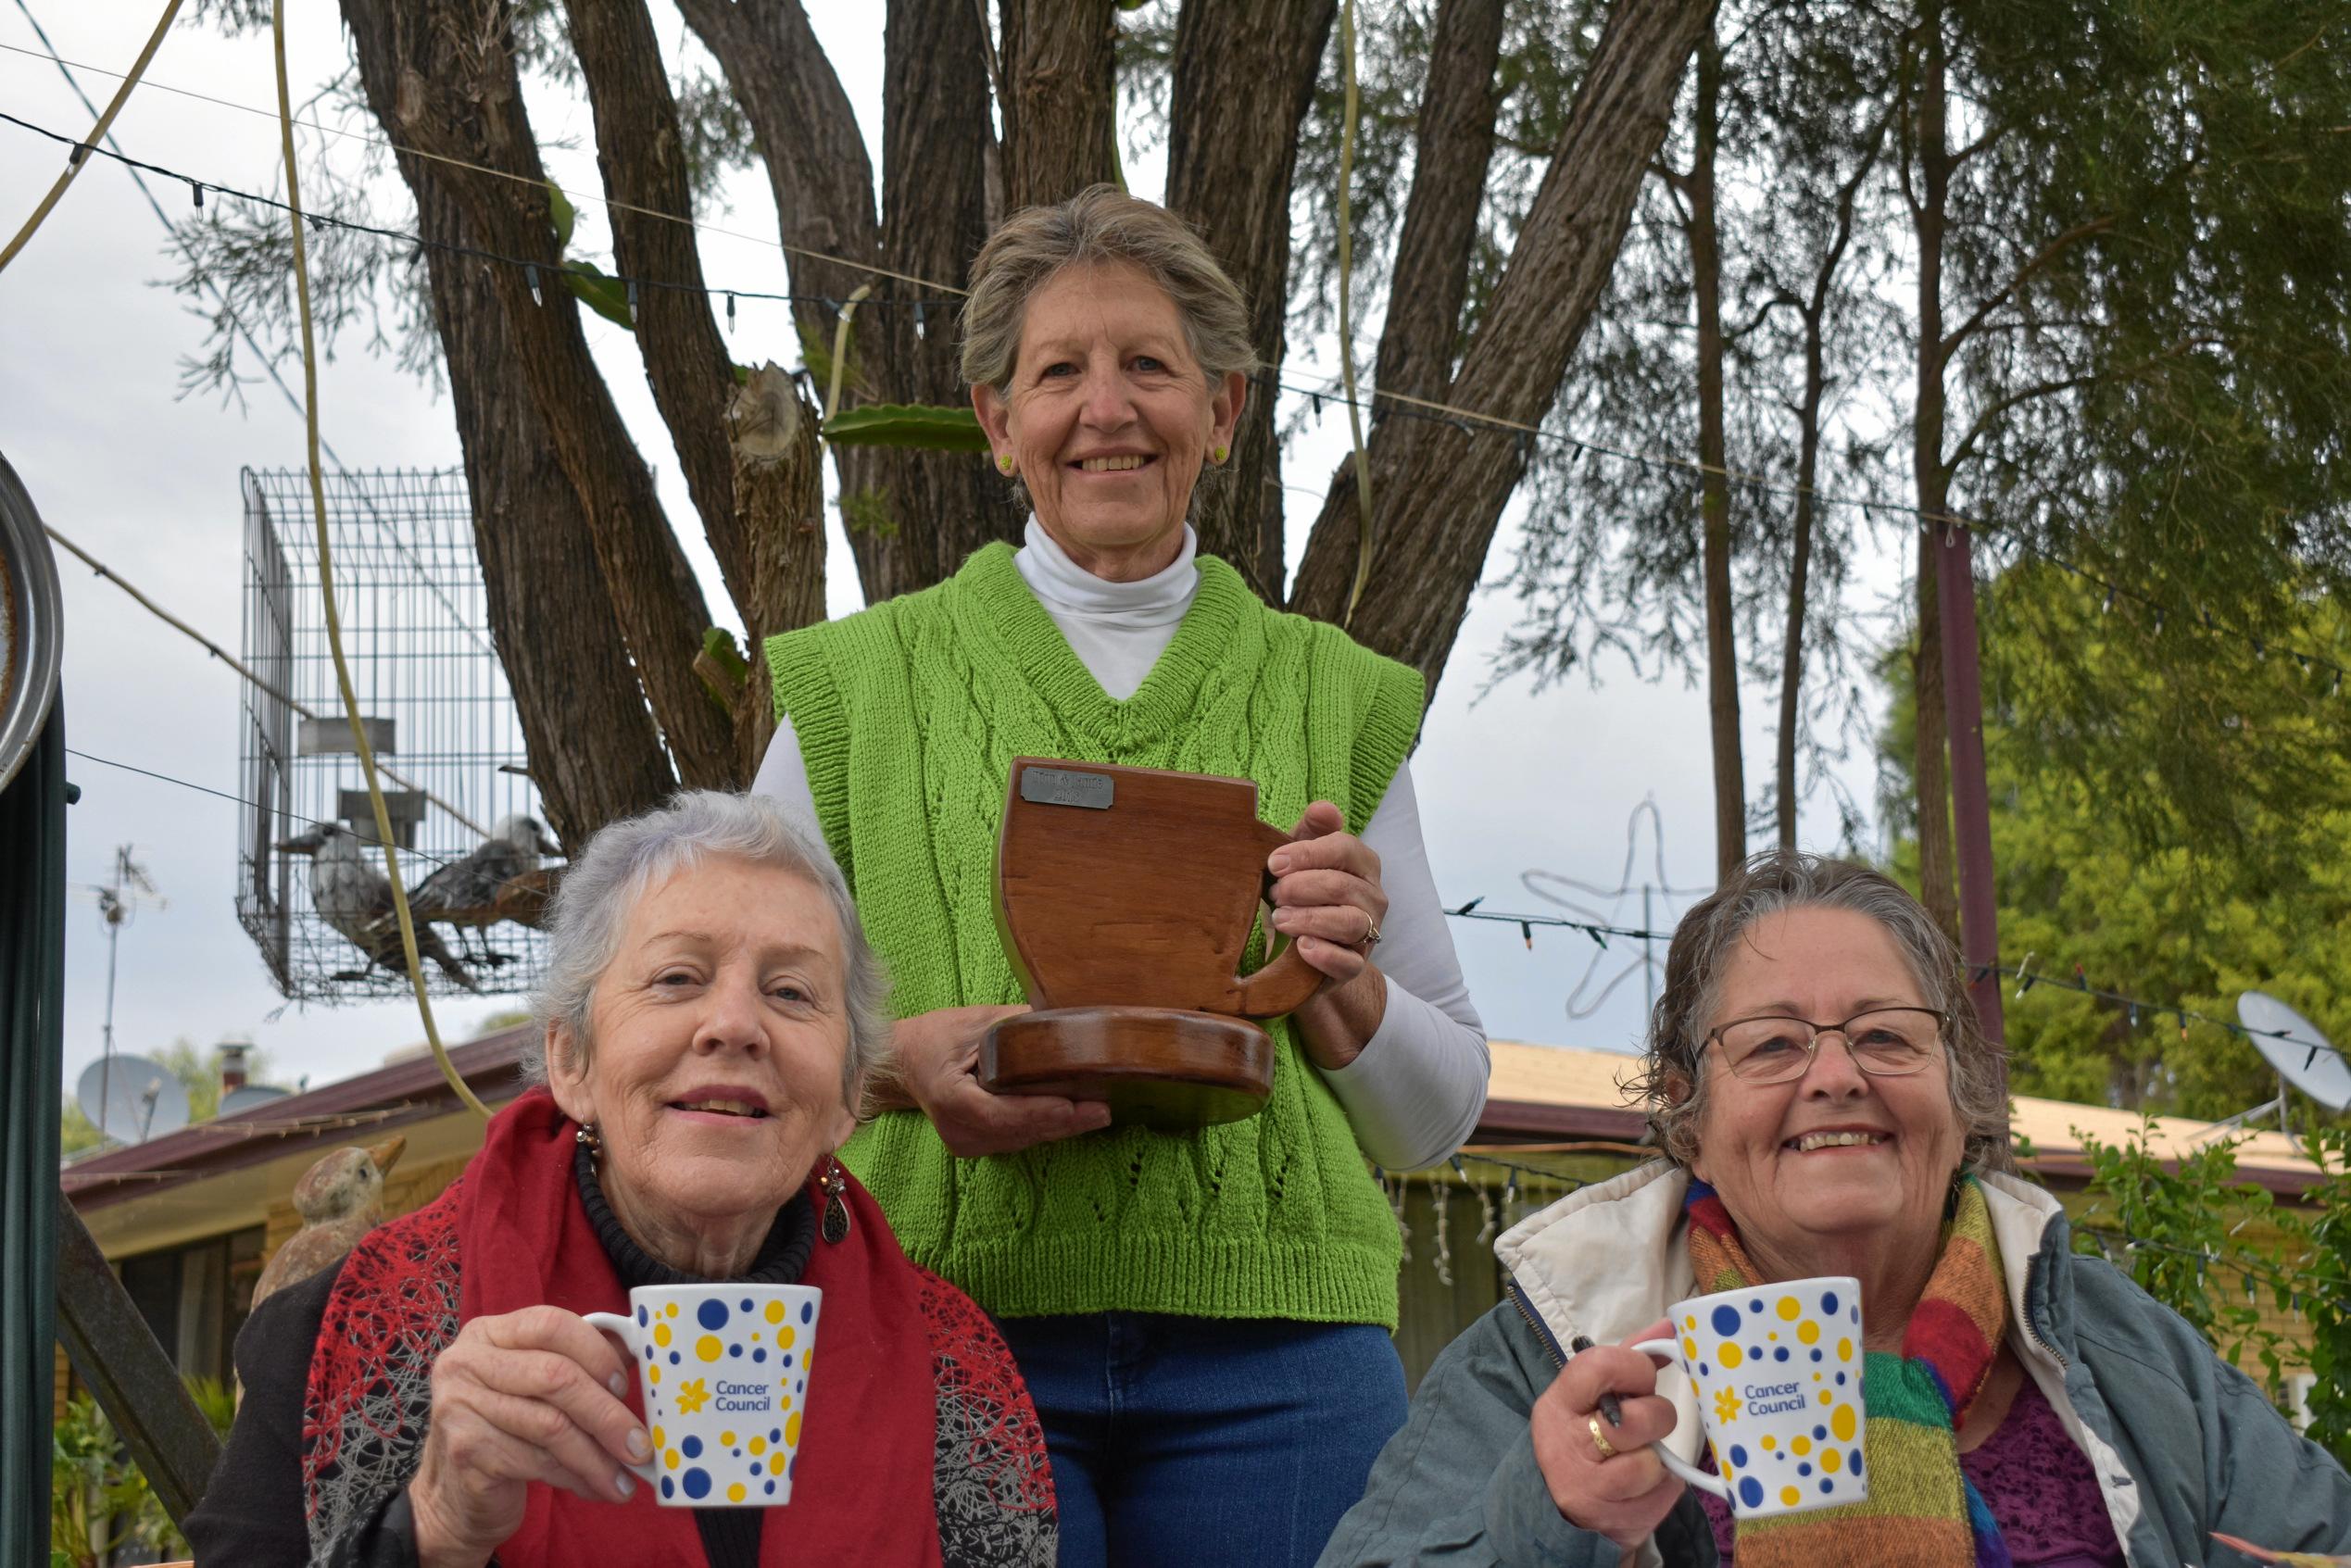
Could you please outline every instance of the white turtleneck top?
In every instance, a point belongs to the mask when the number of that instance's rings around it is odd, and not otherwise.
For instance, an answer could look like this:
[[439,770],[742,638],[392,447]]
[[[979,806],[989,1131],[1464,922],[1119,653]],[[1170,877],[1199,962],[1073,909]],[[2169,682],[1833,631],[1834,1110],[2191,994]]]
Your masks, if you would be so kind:
[[[1376,1163],[1392,1170],[1416,1170],[1444,1160],[1469,1137],[1485,1103],[1490,1059],[1481,1022],[1471,1005],[1427,860],[1408,763],[1399,771],[1361,836],[1380,860],[1382,886],[1390,900],[1376,958],[1389,987],[1384,1020],[1352,1063],[1322,1074],[1349,1115],[1360,1148]],[[1132,697],[1173,638],[1197,591],[1196,536],[1188,525],[1178,558],[1163,571],[1136,583],[1107,582],[1078,567],[1032,518],[1015,564],[1077,657],[1113,699]],[[813,823],[816,810],[789,714],[783,717],[752,786]]]

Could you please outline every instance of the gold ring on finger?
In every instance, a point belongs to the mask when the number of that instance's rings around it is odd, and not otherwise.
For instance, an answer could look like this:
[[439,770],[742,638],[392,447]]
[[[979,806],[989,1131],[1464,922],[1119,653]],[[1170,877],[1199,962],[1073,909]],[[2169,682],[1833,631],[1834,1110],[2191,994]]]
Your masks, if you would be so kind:
[[1587,1425],[1600,1461],[1604,1461],[1617,1455],[1618,1451],[1603,1434],[1599,1415],[1595,1414],[1588,1418]]
[[1367,949],[1379,944],[1382,939],[1382,935],[1378,922],[1367,914],[1368,929],[1362,945]]

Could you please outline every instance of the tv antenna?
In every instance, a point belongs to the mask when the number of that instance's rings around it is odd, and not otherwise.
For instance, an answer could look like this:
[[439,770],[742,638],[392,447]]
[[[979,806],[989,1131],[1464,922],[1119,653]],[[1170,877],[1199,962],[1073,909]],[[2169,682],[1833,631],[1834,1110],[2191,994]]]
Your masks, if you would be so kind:
[[140,1143],[186,1126],[191,1110],[187,1091],[170,1069],[152,1060],[129,1052],[91,1062],[82,1074],[77,1086],[77,1103],[104,1136],[123,1143]]
[[109,950],[106,1006],[102,1029],[102,1060],[110,1060],[114,1053],[114,1003],[120,933],[143,906],[167,907],[146,870],[133,859],[134,845],[118,846],[111,876],[106,884],[86,884],[80,890],[94,897],[108,938]]

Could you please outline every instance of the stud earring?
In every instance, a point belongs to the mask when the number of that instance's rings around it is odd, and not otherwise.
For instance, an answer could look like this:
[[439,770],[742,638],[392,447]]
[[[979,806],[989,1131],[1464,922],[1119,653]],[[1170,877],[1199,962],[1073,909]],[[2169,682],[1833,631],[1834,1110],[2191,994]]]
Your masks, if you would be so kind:
[[1008,477],[1012,474],[1015,465],[1015,460],[1010,454],[997,456],[996,462],[1001,473]]
[[601,1160],[604,1151],[598,1130],[593,1123],[584,1123],[575,1130],[575,1141],[578,1146],[586,1149],[592,1160]]
[[1219,445],[1212,450],[1212,460],[1215,463],[1221,465],[1227,459],[1229,449],[1226,445]]
[[826,1173],[819,1179],[819,1187],[825,1195],[821,1223],[821,1233],[827,1244],[837,1244],[847,1236],[850,1228],[850,1215],[845,1199],[846,1177],[836,1160],[828,1157]]

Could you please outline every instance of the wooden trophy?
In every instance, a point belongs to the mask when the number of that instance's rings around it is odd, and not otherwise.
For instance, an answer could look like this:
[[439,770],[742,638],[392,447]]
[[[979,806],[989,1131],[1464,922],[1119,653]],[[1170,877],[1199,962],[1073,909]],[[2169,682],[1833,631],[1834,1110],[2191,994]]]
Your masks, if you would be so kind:
[[1000,935],[1035,1011],[999,1022],[981,1045],[977,1077],[993,1093],[1053,1095],[1108,1103],[1114,1122],[1180,1131],[1255,1115],[1271,1090],[1276,1047],[1259,1022],[1289,1012],[1313,996],[1324,978],[1290,946],[1247,977],[1238,974],[1260,902],[1270,891],[1266,859],[1289,834],[1257,820],[1254,782],[1158,770],[1024,758],[1013,760],[998,854],[995,905]]

